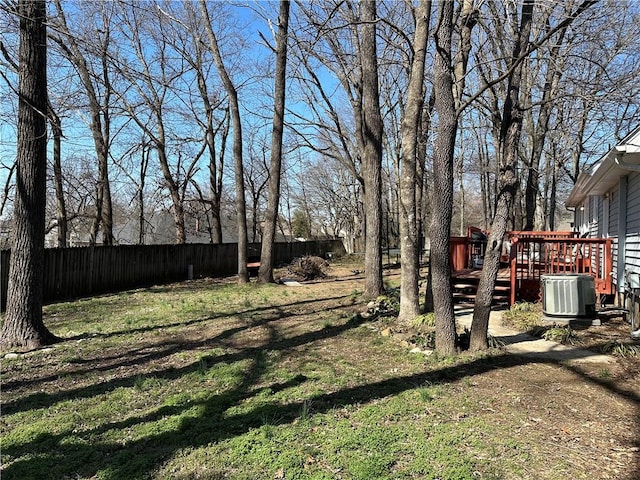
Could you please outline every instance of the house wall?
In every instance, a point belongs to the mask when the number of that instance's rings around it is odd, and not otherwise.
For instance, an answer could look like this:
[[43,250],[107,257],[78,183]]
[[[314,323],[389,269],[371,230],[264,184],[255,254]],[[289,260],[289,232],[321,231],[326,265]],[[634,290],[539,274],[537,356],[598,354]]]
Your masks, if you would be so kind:
[[581,235],[589,232],[589,207],[590,201],[589,197],[586,197],[581,206],[578,210],[578,215],[579,219],[576,223],[576,226]]
[[619,190],[616,188],[609,192],[610,197],[609,202],[609,207],[608,211],[609,219],[609,227],[607,233],[607,237],[617,237],[618,233],[619,223]]
[[583,207],[576,207],[574,211],[574,224],[573,226],[576,231],[581,231],[581,229],[583,222],[583,211],[580,209]]
[[626,218],[627,222],[627,228],[625,256],[626,269],[640,274],[640,172],[631,172],[628,177],[627,214]]
[[624,277],[627,272],[640,273],[640,125],[597,162],[581,173],[567,201],[567,206],[575,211],[575,227],[583,235],[612,238],[612,263],[613,280],[619,293],[623,293],[625,289]]
[[609,207],[608,211],[609,217],[609,223],[606,235],[608,237],[613,238],[612,250],[613,274],[613,280],[617,285],[617,273],[618,251],[618,240],[619,218],[619,190],[616,188],[609,192]]
[[[585,199],[584,210],[577,212],[578,224],[581,232],[588,232],[590,237],[610,237],[614,239],[612,250],[612,267],[614,284],[618,285],[618,274],[625,271],[640,272],[640,172],[630,172],[627,176],[626,198],[621,200],[626,204],[626,211],[625,259],[620,259],[619,254],[619,245],[618,241],[620,222],[620,191],[618,186],[608,192],[608,200],[601,196],[590,196]],[[623,261],[622,269],[618,270],[618,261]]]
[[589,221],[588,225],[589,233],[589,237],[596,238],[601,238],[600,232],[602,221],[602,215],[601,196],[589,196]]
[[605,231],[608,227],[608,215],[605,215],[605,203],[608,203],[608,201],[601,197],[597,197],[596,204],[597,202],[597,237],[601,238],[605,237],[606,232]]

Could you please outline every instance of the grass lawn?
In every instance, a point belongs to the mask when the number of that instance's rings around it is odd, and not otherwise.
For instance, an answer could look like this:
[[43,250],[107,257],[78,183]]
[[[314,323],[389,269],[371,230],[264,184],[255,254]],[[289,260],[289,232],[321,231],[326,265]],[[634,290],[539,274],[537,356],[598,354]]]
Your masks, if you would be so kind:
[[540,364],[495,351],[479,356],[461,355],[454,359],[413,353],[397,339],[380,335],[382,328],[393,324],[393,318],[363,318],[362,278],[351,274],[297,287],[252,284],[244,286],[207,279],[46,306],[46,326],[66,340],[56,346],[2,359],[2,414],[0,418],[1,479],[397,479],[495,479],[640,478],[638,460],[639,396],[620,386],[615,367],[583,369],[564,365]]

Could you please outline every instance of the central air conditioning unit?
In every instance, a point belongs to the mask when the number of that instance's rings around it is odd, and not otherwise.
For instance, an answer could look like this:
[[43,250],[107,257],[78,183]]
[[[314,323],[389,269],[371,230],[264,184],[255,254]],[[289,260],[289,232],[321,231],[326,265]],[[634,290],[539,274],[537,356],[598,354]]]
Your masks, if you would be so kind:
[[543,310],[544,315],[551,317],[592,318],[596,317],[596,299],[595,280],[593,276],[582,274],[549,274],[541,276],[541,283]]

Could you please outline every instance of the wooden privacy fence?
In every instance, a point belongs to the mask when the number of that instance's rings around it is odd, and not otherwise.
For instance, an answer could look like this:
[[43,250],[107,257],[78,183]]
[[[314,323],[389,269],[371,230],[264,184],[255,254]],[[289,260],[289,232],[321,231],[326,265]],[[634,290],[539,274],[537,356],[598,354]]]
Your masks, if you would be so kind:
[[[44,263],[44,303],[87,296],[185,280],[191,275],[195,278],[228,276],[237,273],[237,244],[185,244],[179,245],[105,246],[46,249]],[[329,252],[339,256],[345,253],[341,240],[328,240],[288,243],[276,243],[274,250],[274,264],[288,263],[294,258],[306,255],[323,255]],[[10,250],[2,250],[0,254],[0,308],[5,311],[10,257]],[[248,244],[248,256],[260,255],[261,244]]]

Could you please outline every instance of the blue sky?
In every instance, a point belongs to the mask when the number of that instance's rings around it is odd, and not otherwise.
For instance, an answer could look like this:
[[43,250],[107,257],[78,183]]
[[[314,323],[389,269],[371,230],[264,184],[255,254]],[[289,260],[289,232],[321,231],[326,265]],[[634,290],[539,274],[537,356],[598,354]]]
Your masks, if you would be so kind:
[[[267,22],[256,14],[256,10],[266,13],[270,11],[275,12],[272,18],[277,17],[278,2],[246,2],[235,5],[227,4],[233,11],[234,16],[243,27],[243,34],[246,38],[248,47],[252,50],[248,55],[257,58],[263,58],[271,54],[264,45],[258,34],[258,29],[268,40],[272,38]],[[0,78],[0,139],[0,189],[4,186],[8,173],[8,167],[14,162],[16,151],[16,133],[15,128],[17,103],[16,96],[4,80]],[[63,154],[71,152],[75,155],[85,152],[89,156],[95,156],[92,141],[88,127],[80,121],[79,117],[73,118],[63,118],[63,126],[65,133],[65,138],[63,142]],[[9,50],[17,50],[17,36],[10,32],[11,26],[5,24],[7,17],[0,18],[0,30],[3,34],[3,41]],[[51,88],[55,88],[52,83],[57,81],[61,71],[55,70],[50,61],[48,74]],[[0,66],[13,81],[17,83],[17,78],[12,73]],[[68,2],[63,5],[69,8],[69,13],[73,15],[73,2]],[[243,97],[241,92],[241,101],[246,105],[248,95]],[[236,61],[236,57],[228,56],[225,61]],[[248,107],[259,111],[262,106]],[[213,69],[213,73],[217,78],[217,72]]]

